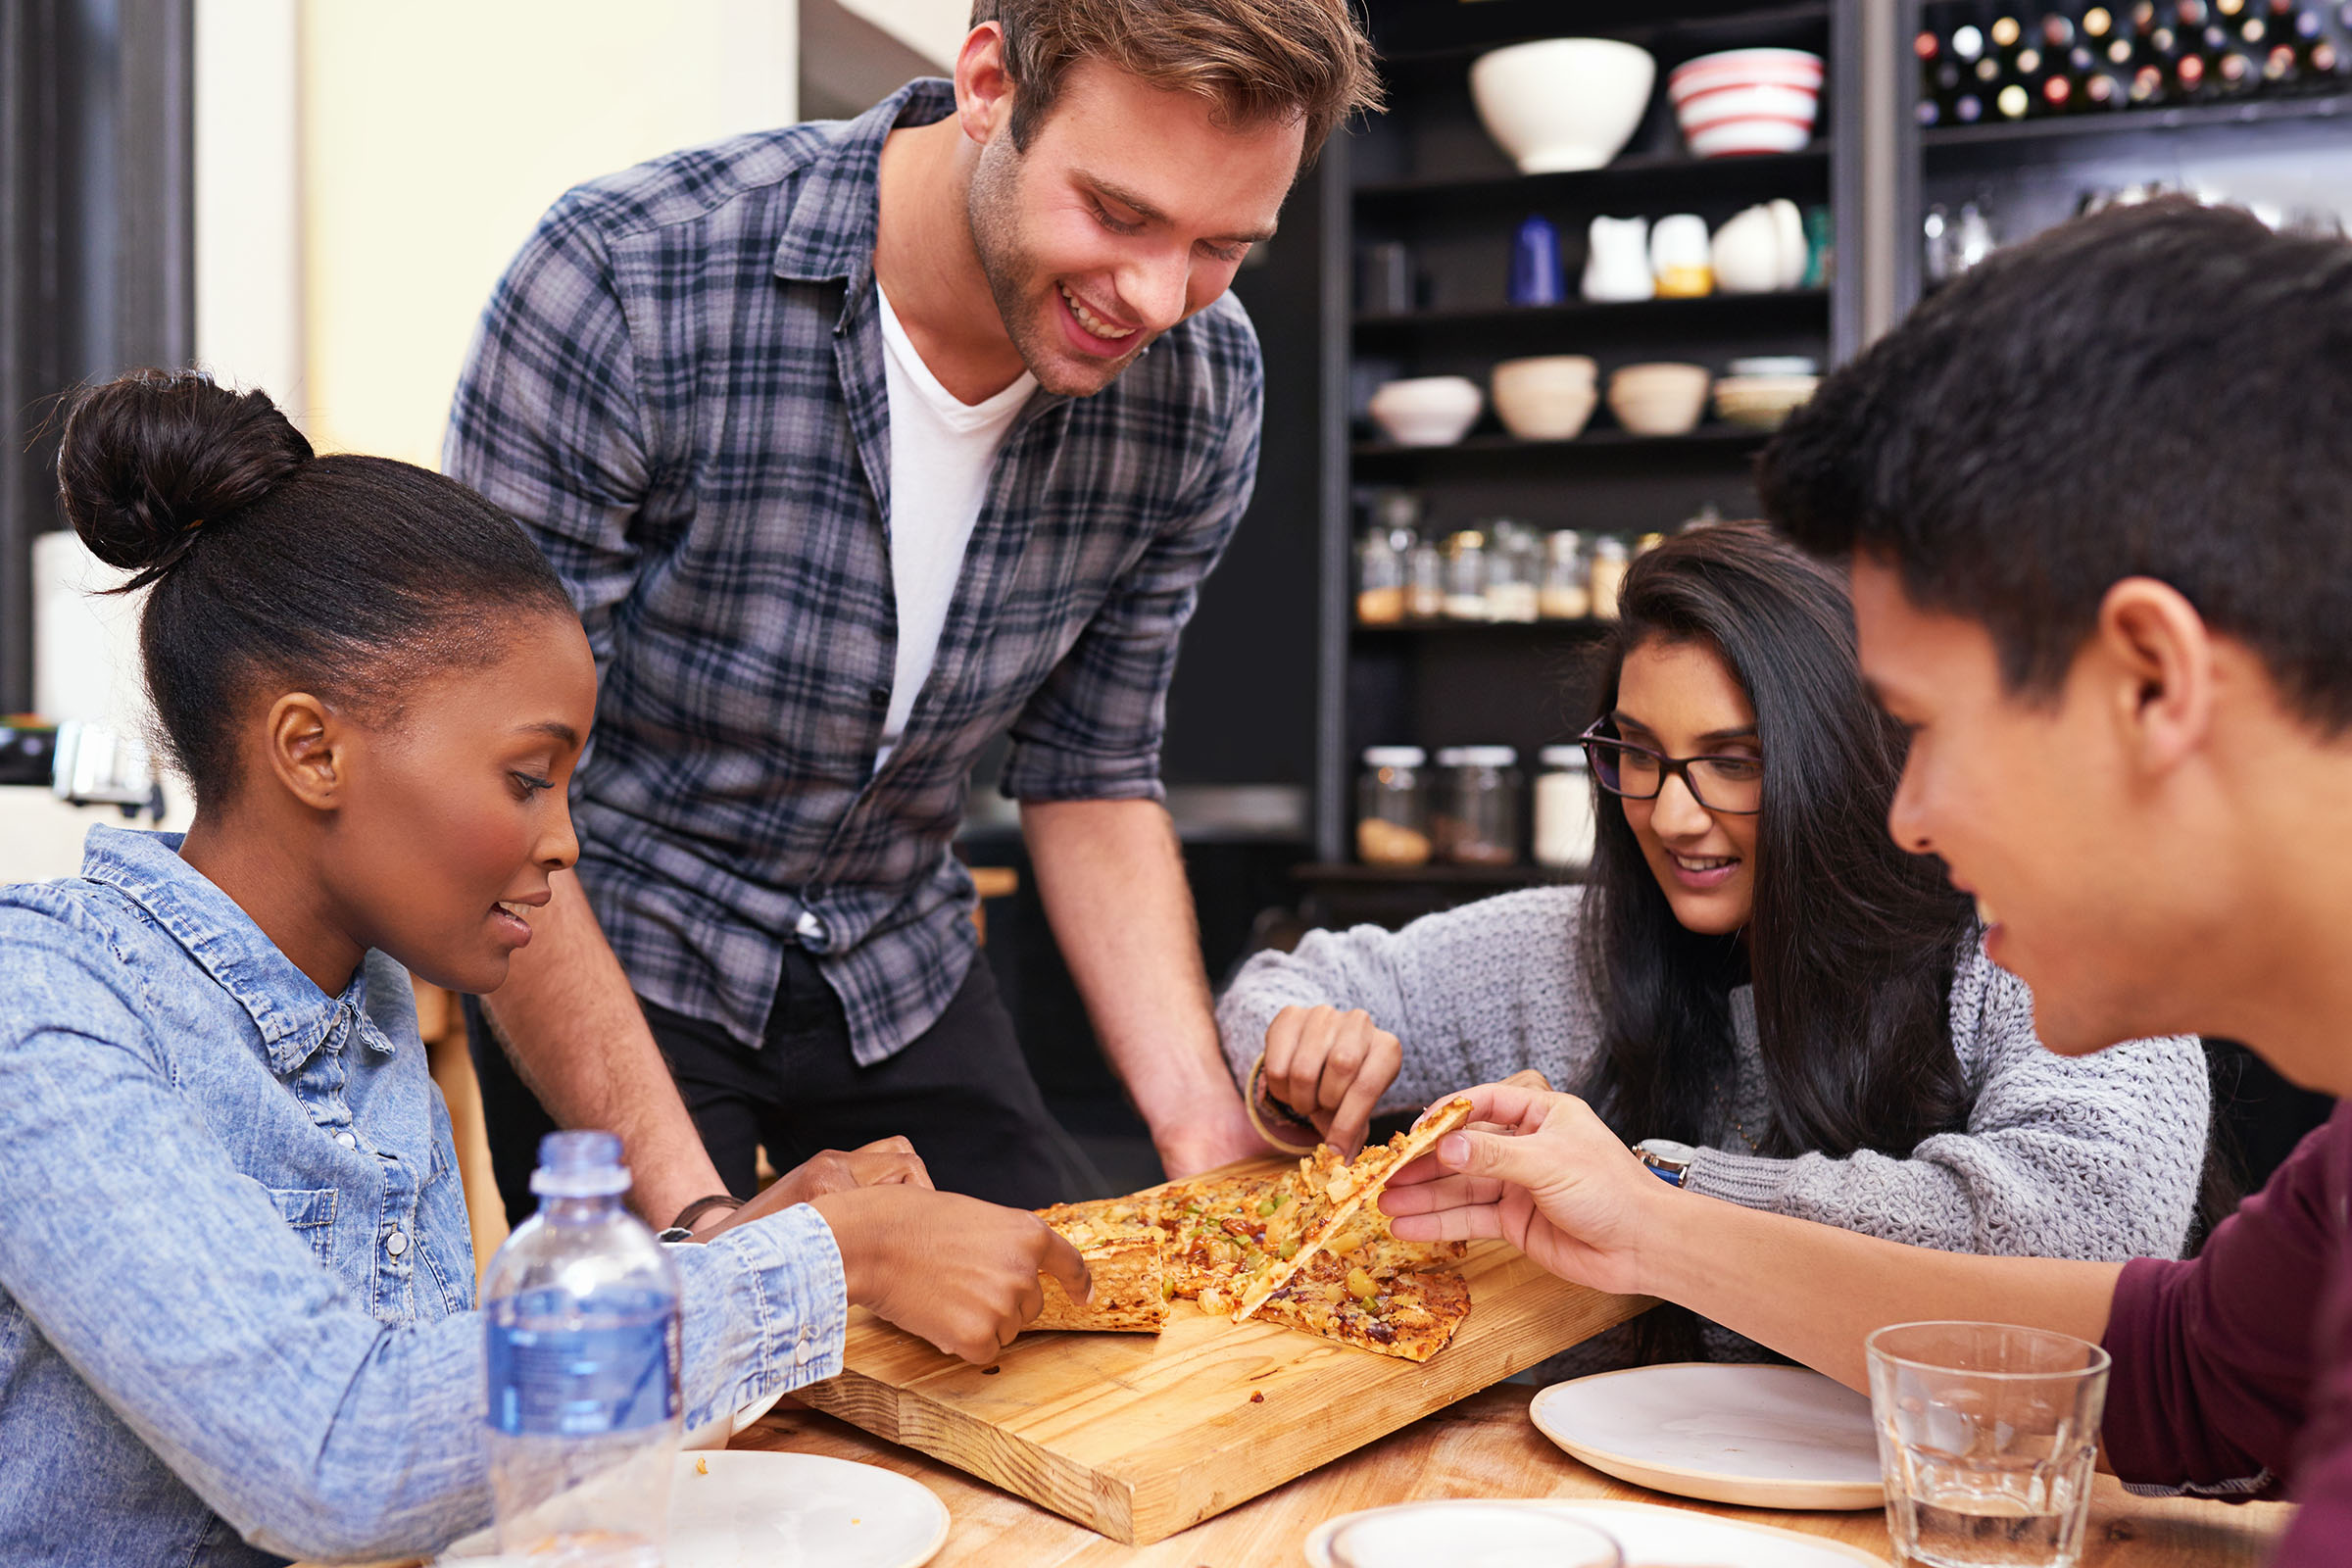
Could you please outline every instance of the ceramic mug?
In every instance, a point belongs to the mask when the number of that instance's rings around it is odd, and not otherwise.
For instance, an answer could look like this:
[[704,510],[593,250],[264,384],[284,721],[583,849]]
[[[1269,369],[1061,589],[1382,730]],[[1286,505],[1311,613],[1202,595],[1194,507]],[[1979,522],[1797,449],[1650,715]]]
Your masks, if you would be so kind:
[[1692,297],[1712,292],[1714,284],[1706,220],[1694,214],[1677,214],[1658,219],[1650,228],[1649,255],[1656,295],[1663,297]]
[[1632,301],[1652,298],[1655,291],[1647,246],[1648,221],[1641,218],[1620,219],[1603,216],[1594,218],[1590,224],[1588,258],[1582,280],[1582,293],[1587,300],[1600,302]]

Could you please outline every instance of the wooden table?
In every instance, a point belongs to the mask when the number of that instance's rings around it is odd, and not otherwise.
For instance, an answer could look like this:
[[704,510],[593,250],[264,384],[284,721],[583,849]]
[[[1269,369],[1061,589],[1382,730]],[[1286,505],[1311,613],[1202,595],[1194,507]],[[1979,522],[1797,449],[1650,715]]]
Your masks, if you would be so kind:
[[[1673,1504],[1826,1537],[1890,1556],[1884,1513],[1785,1513],[1684,1501],[1619,1483],[1567,1456],[1543,1438],[1526,1414],[1534,1389],[1506,1384],[1489,1389],[1373,1445],[1152,1546],[1125,1546],[908,1448],[897,1446],[788,1399],[730,1446],[808,1452],[870,1463],[918,1479],[947,1503],[953,1523],[934,1567],[1071,1568],[1302,1568],[1301,1541],[1322,1520],[1351,1510],[1417,1498],[1479,1496],[1627,1498]],[[2290,1511],[2285,1503],[2229,1504],[2135,1498],[2102,1476],[2094,1499],[2085,1568],[2251,1568],[2265,1561]]]

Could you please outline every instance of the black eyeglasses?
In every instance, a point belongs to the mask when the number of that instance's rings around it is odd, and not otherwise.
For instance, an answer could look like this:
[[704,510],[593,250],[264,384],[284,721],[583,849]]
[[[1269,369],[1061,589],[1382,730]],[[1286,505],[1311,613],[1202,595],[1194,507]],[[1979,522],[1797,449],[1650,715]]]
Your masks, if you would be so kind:
[[1597,782],[1604,791],[1625,799],[1655,800],[1669,776],[1680,776],[1695,801],[1707,810],[1731,814],[1756,814],[1761,807],[1763,764],[1760,758],[1741,756],[1703,756],[1680,759],[1600,732],[1607,719],[1596,720],[1580,738]]

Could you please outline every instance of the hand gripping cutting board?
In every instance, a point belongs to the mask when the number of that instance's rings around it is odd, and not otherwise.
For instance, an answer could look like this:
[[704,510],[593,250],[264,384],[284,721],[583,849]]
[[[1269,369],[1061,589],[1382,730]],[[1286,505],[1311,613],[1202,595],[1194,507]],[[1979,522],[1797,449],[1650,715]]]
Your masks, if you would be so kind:
[[[1239,1324],[1179,1300],[1160,1335],[1024,1333],[990,1369],[969,1366],[859,1309],[851,1313],[843,1374],[798,1392],[805,1402],[885,1439],[921,1450],[1126,1544],[1158,1541],[1371,1442],[1626,1320],[1652,1303],[1645,1298],[1610,1296],[1561,1281],[1502,1243],[1480,1243],[1460,1266],[1472,1293],[1472,1313],[1447,1348],[1424,1365],[1376,1355],[1255,1319]],[[1280,1170],[1284,1162],[1270,1158],[1227,1167],[1232,1172]]]

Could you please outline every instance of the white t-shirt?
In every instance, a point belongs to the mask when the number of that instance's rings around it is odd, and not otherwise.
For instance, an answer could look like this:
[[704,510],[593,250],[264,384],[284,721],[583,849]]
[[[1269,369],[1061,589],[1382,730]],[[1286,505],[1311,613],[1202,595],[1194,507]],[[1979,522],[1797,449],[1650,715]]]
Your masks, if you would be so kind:
[[891,452],[889,528],[898,629],[893,690],[874,767],[881,768],[903,733],[918,695],[933,668],[942,632],[999,450],[1037,383],[1026,370],[1006,388],[978,404],[964,404],[942,386],[918,354],[877,282],[876,291],[884,345]]

